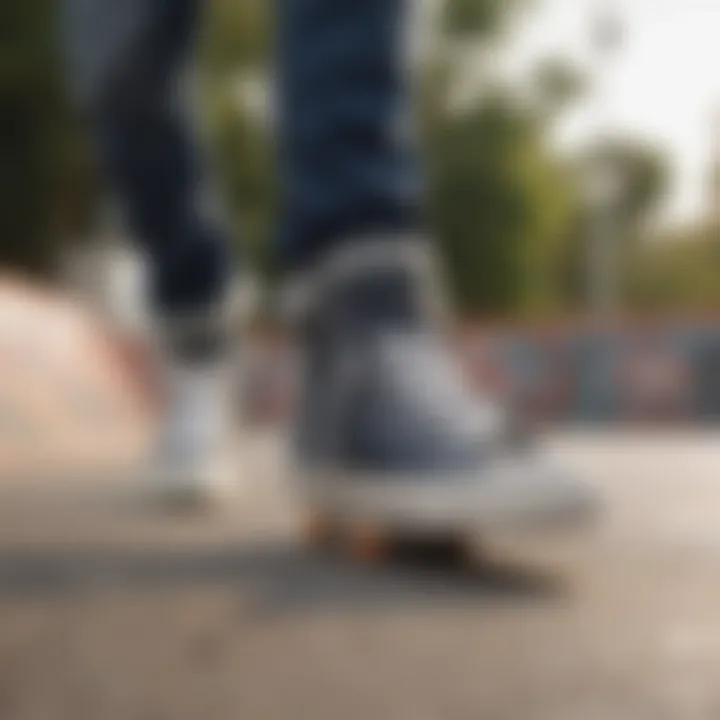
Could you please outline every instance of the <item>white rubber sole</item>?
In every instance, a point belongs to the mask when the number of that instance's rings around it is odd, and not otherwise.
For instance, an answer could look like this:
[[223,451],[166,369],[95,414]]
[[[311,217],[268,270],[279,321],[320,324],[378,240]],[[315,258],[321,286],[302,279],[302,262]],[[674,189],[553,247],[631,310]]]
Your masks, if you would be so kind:
[[240,496],[242,487],[239,482],[237,464],[231,461],[217,462],[200,469],[176,470],[172,471],[156,467],[149,472],[147,480],[147,497],[152,505],[170,510],[180,510],[209,509],[229,504]]
[[436,476],[425,478],[370,475],[349,475],[327,470],[304,471],[299,479],[300,491],[305,502],[312,507],[344,519],[377,524],[392,530],[425,534],[503,532],[524,533],[563,531],[591,527],[599,513],[599,500],[591,487],[550,468],[543,468],[532,461],[513,460],[496,464],[485,469],[480,476],[443,478]]

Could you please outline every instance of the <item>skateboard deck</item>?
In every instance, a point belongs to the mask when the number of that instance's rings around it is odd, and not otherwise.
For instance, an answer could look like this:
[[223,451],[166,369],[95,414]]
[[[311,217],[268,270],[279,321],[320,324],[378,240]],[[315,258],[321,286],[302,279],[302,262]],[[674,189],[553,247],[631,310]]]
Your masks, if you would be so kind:
[[416,531],[381,522],[339,516],[325,510],[312,510],[307,513],[302,531],[305,544],[314,551],[327,552],[337,552],[364,564],[383,564],[392,560],[413,559],[433,560],[451,564],[470,563],[480,555],[477,537],[466,529],[448,530],[433,533]]

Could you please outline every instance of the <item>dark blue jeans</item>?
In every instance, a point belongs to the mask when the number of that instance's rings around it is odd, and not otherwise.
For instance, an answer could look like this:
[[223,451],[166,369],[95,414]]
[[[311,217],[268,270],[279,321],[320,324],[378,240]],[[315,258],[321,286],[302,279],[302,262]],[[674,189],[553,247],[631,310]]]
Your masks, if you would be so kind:
[[[278,230],[278,250],[285,265],[294,268],[310,262],[333,245],[375,232],[390,238],[417,225],[417,175],[408,138],[402,131],[407,110],[402,47],[403,17],[410,0],[277,0],[280,33],[279,146],[282,212]],[[184,74],[191,56],[203,0],[65,0],[65,14],[73,90],[88,116],[104,164],[141,248],[146,251],[155,272],[154,297],[162,311],[189,312],[213,303],[221,293],[230,269],[226,228],[196,146]]]

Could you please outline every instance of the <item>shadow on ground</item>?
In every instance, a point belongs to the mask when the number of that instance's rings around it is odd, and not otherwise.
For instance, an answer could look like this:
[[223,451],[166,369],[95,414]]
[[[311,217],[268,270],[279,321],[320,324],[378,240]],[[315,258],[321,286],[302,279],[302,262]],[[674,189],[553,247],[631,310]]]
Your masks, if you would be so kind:
[[451,563],[445,558],[406,555],[380,567],[354,565],[340,557],[306,552],[291,543],[271,542],[240,546],[230,544],[201,550],[183,551],[72,549],[45,549],[0,552],[0,598],[57,600],[73,596],[107,592],[138,593],[161,590],[182,591],[222,587],[250,593],[254,599],[251,610],[259,615],[297,613],[348,609],[359,610],[400,605],[406,608],[416,604],[513,603],[559,600],[563,593],[562,584],[554,577],[518,566],[482,561],[472,566]]

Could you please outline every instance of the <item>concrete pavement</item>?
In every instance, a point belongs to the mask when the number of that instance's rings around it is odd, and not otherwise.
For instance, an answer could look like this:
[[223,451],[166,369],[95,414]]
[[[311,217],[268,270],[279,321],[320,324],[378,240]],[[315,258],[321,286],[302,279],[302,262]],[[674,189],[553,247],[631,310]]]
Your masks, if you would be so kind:
[[720,444],[712,434],[619,432],[611,433],[561,433],[551,438],[551,451],[598,480],[609,510],[594,539],[536,564],[512,552],[470,572],[427,565],[361,569],[336,558],[309,555],[295,542],[296,512],[279,477],[282,461],[274,434],[247,439],[244,501],[218,515],[191,519],[157,517],[128,500],[136,490],[107,475],[76,486],[47,478],[32,485],[7,480],[0,489],[0,718],[11,720],[215,719],[334,718],[566,720],[717,719],[720,714]]

